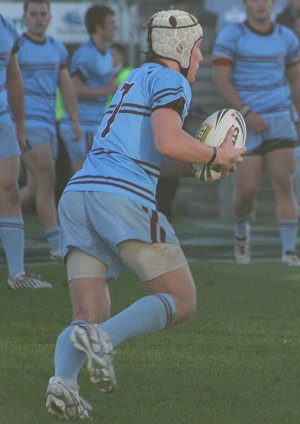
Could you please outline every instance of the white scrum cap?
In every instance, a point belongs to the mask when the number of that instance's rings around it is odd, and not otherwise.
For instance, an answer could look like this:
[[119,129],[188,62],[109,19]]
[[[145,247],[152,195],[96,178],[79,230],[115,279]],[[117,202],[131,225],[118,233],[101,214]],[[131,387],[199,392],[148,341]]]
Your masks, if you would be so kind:
[[190,63],[191,53],[195,43],[203,36],[203,32],[202,28],[195,17],[186,11],[176,10],[164,10],[153,15],[147,24],[149,29],[148,36],[150,51],[159,56],[177,61],[180,65],[182,69],[189,69]]

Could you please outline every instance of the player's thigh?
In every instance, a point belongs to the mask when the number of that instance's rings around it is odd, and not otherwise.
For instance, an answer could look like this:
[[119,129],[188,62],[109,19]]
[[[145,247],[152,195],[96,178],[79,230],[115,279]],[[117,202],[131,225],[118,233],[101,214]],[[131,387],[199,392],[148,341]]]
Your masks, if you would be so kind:
[[19,157],[15,157],[7,159],[0,159],[0,216],[20,216],[19,199],[19,195],[18,180],[20,165],[20,161]]
[[110,299],[109,292],[106,280],[107,266],[101,261],[77,248],[71,247],[66,259],[67,272],[73,309],[73,319],[83,319],[91,323],[102,322],[108,319],[110,314]]
[[291,183],[294,174],[296,162],[295,152],[295,148],[284,148],[268,152],[265,157],[266,163],[270,177],[271,181],[276,182],[283,184]]
[[123,241],[119,246],[120,250],[120,256],[123,262],[144,282],[146,287],[150,293],[160,293],[164,292],[172,295],[177,305],[177,322],[185,319],[192,314],[195,309],[196,301],[196,292],[195,287],[191,273],[185,257],[179,245],[167,243],[146,243],[136,240]]
[[20,171],[20,161],[19,157],[13,157],[5,159],[0,159],[0,189],[4,190],[8,190],[13,186],[14,186],[18,179]]
[[23,156],[23,160],[26,167],[30,172],[35,179],[39,177],[44,175],[48,177],[49,176],[53,176],[55,173],[55,165],[52,156],[51,147],[49,143],[43,144],[37,146],[26,152]]

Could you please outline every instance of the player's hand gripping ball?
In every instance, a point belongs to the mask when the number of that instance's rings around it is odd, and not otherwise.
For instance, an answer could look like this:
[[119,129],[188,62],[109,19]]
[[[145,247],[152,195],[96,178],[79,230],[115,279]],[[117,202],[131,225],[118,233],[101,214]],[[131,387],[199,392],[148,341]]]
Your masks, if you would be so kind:
[[[246,125],[244,119],[240,113],[233,109],[222,109],[210,115],[201,125],[197,130],[194,137],[200,142],[211,146],[220,147],[224,141],[227,133],[230,127],[234,126],[233,144],[238,148],[244,147],[246,140]],[[222,173],[219,169],[217,165],[198,164],[192,164],[192,169],[195,176],[202,181],[216,181],[222,177]]]

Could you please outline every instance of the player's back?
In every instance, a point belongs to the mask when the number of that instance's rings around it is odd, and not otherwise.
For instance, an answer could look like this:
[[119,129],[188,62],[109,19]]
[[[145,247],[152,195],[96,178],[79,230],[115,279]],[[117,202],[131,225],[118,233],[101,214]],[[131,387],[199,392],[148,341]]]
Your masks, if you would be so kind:
[[103,191],[116,192],[142,203],[155,204],[155,192],[162,159],[162,155],[156,150],[153,139],[151,124],[151,114],[156,110],[178,100],[182,100],[183,107],[182,112],[182,120],[187,115],[191,97],[190,87],[186,79],[178,72],[157,63],[147,63],[141,67],[132,71],[126,80],[119,88],[114,96],[95,137],[93,146],[81,170],[69,182],[67,189],[77,190],[88,189]]

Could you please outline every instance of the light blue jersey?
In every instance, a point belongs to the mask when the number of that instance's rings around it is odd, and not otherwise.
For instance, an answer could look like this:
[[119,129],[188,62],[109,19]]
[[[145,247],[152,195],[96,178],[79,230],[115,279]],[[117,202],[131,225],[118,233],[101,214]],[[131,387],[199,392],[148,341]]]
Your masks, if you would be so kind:
[[19,36],[12,22],[8,19],[0,15],[0,125],[4,125],[9,124],[11,120],[9,112],[9,108],[7,98],[7,90],[6,86],[7,76],[7,66],[10,60],[10,56],[18,51],[19,47]]
[[[110,49],[108,47],[103,53],[98,49],[92,40],[90,40],[83,44],[75,53],[71,62],[70,72],[71,76],[78,75],[83,81],[88,88],[104,88],[113,76],[113,63]],[[87,100],[78,99],[78,112],[80,124],[83,131],[91,131],[95,132],[103,118],[106,106],[108,96],[99,96],[96,98]],[[61,123],[61,128],[71,130],[69,115],[67,113]]]
[[62,43],[53,39],[54,38],[46,36],[44,42],[38,42],[34,41],[25,34],[21,38],[20,51],[18,57],[24,85],[25,93],[25,104],[26,124],[27,128],[39,127],[47,129],[54,133],[56,131],[55,126],[55,109],[56,89],[58,82],[59,71],[66,66],[68,54],[66,49]]
[[86,191],[102,191],[114,193],[124,196],[152,209],[156,209],[155,195],[162,159],[162,155],[156,150],[153,139],[151,124],[151,115],[154,110],[163,107],[172,107],[180,113],[183,121],[187,115],[191,100],[191,89],[187,80],[179,72],[157,63],[147,63],[137,69],[133,70],[124,83],[119,88],[114,96],[95,137],[93,145],[81,170],[75,174],[66,187],[65,191],[77,190]]
[[297,38],[291,30],[276,23],[271,32],[267,34],[262,34],[250,28],[247,22],[227,26],[218,36],[213,51],[213,60],[221,58],[228,58],[233,62],[232,77],[232,82],[240,97],[253,111],[267,117],[269,116],[290,114],[291,108],[291,102],[290,93],[286,76],[286,67],[299,61],[300,59],[299,43]]

